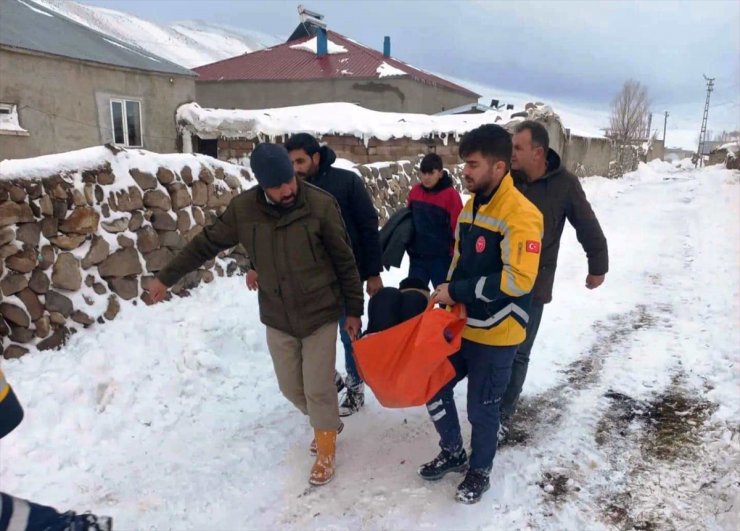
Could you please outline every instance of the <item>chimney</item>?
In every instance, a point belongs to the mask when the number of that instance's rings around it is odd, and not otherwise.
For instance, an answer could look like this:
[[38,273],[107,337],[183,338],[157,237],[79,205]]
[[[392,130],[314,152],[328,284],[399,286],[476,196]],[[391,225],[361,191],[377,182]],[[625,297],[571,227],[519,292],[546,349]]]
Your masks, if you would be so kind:
[[316,36],[317,38],[317,57],[323,57],[328,54],[328,50],[327,33],[325,28],[317,28]]
[[388,58],[391,57],[391,45],[390,36],[385,36],[384,39],[383,52],[383,56]]
[[499,105],[499,100],[497,99],[492,99],[491,102],[490,106],[493,108],[498,109]]

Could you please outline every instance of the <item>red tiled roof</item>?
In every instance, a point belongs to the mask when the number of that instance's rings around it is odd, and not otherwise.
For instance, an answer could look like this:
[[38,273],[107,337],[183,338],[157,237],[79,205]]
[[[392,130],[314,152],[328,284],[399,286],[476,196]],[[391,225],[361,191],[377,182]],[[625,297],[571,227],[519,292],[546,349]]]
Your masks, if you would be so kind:
[[328,40],[347,49],[346,53],[329,54],[322,57],[304,49],[295,49],[290,47],[309,41],[312,37],[302,38],[269,48],[249,53],[192,69],[199,74],[198,81],[273,80],[303,80],[349,78],[379,78],[378,68],[385,63],[406,73],[410,78],[422,83],[439,86],[476,98],[480,96],[474,92],[440,77],[423,71],[391,57],[384,57],[382,53],[367,47],[332,31],[327,31]]

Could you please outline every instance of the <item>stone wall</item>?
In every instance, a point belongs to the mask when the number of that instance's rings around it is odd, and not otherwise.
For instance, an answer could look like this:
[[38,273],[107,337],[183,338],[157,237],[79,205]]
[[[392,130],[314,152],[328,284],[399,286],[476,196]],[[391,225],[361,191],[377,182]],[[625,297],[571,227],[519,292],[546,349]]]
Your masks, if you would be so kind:
[[612,158],[612,145],[611,141],[605,138],[591,138],[574,135],[570,135],[565,144],[565,154],[563,158],[563,163],[568,170],[580,177],[598,175],[607,176],[609,172],[610,162]]
[[[251,176],[245,169],[203,156],[187,155],[158,155],[143,151],[114,153],[101,146],[99,156],[89,157],[90,150],[61,154],[58,164],[44,160],[49,168],[69,168],[65,170],[50,171],[33,167],[34,161],[48,158],[0,162],[0,333],[3,355],[7,358],[22,356],[32,344],[40,350],[52,349],[62,344],[71,332],[116,318],[123,300],[148,302],[146,289],[151,278],[189,241],[226,208],[229,200],[250,184]],[[201,281],[209,282],[217,275],[233,274],[247,260],[237,247],[232,253],[225,253],[188,275],[171,289],[174,294],[183,294]],[[74,162],[75,153],[86,153],[79,163]]]
[[[346,159],[359,164],[404,160],[416,160],[418,156],[433,152],[441,156],[445,165],[453,166],[459,162],[458,152],[459,142],[453,135],[447,136],[446,141],[438,137],[416,140],[409,138],[398,138],[382,140],[373,137],[368,141],[367,145],[358,137],[347,135],[326,135],[321,137],[320,141],[329,145],[336,153],[337,157]],[[239,159],[249,156],[255,145],[255,140],[220,138],[218,142],[218,158],[224,160]],[[274,141],[280,144],[287,139],[278,136]]]

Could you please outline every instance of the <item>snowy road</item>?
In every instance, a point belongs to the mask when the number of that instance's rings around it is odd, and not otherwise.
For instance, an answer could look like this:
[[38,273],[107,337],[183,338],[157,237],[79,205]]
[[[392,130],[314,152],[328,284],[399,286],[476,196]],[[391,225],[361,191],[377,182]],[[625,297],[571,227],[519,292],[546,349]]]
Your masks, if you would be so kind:
[[[739,515],[740,391],[740,173],[717,169],[682,170],[656,162],[618,181],[589,177],[583,184],[609,240],[611,268],[604,286],[592,292],[585,289],[586,261],[570,227],[566,227],[553,303],[548,305],[534,350],[514,443],[501,448],[494,463],[491,489],[478,506],[461,506],[452,500],[460,476],[452,474],[437,483],[425,483],[414,474],[417,466],[437,454],[435,433],[424,409],[385,410],[371,397],[362,412],[350,418],[339,439],[337,479],[325,487],[308,489],[310,431],[307,422],[279,394],[256,309],[256,297],[243,287],[243,278],[220,279],[193,292],[191,297],[151,308],[127,306],[115,322],[76,334],[62,351],[31,354],[2,365],[27,411],[23,425],[0,443],[0,482],[4,491],[56,506],[92,510],[114,516],[115,529],[610,529],[737,528]],[[384,276],[387,285],[395,285],[405,275],[397,269]]]

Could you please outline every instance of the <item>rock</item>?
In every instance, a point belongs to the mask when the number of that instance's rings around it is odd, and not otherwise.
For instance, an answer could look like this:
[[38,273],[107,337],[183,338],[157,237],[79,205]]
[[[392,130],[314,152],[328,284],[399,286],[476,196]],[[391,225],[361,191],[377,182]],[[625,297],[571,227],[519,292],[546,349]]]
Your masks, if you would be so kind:
[[21,187],[14,185],[10,185],[9,195],[10,199],[15,202],[20,203],[24,202],[27,196],[26,191]]
[[72,301],[67,297],[55,291],[51,290],[45,294],[45,307],[48,312],[57,312],[65,317],[69,317],[72,311],[74,310]]
[[180,233],[184,233],[191,228],[192,222],[190,215],[187,210],[181,210],[177,212],[177,229]]
[[32,329],[23,327],[11,327],[11,331],[9,339],[18,343],[27,343],[33,340],[35,336],[35,332]]
[[72,193],[73,193],[73,203],[77,208],[87,206],[88,202],[83,192],[75,188]]
[[142,212],[138,211],[133,213],[128,225],[128,230],[134,232],[138,231],[143,225],[144,219]]
[[80,311],[81,310],[76,310],[71,314],[71,318],[73,321],[83,325],[86,327],[91,325],[96,321],[84,312]]
[[118,277],[109,279],[109,288],[120,297],[125,300],[130,300],[138,297],[138,281],[136,277]]
[[97,183],[101,185],[112,185],[115,181],[115,177],[113,173],[106,171],[100,171],[97,176]]
[[205,206],[208,201],[208,185],[201,181],[194,181],[192,187],[192,204],[198,206]]
[[223,268],[219,265],[217,263],[214,268],[216,272],[219,277],[223,277],[224,276],[224,272]]
[[54,262],[55,258],[55,252],[53,246],[49,245],[46,245],[41,247],[41,259],[38,265],[39,269],[45,270],[52,266]]
[[16,232],[16,239],[30,246],[37,247],[40,241],[41,227],[38,222],[32,222],[30,223],[25,223],[18,225],[18,228]]
[[100,263],[108,257],[110,250],[110,246],[106,240],[100,236],[96,235],[92,238],[90,247],[86,255],[82,260],[81,265],[83,269],[88,269],[91,267]]
[[44,313],[44,307],[41,303],[37,295],[33,291],[27,288],[18,293],[18,298],[23,302],[30,317],[34,321],[42,317]]
[[8,323],[23,327],[28,327],[30,324],[29,316],[23,308],[11,303],[0,303],[0,314]]
[[11,256],[16,254],[21,251],[21,247],[15,243],[11,243],[0,247],[0,264],[6,259]]
[[104,218],[106,218],[106,219],[110,217],[110,208],[108,204],[102,204],[101,208],[101,212]]
[[227,206],[232,198],[230,191],[222,189],[213,184],[208,185],[207,194],[208,194],[207,205],[210,208],[217,208],[223,206]]
[[68,210],[68,206],[66,200],[53,200],[52,215],[56,218],[63,221],[66,217]]
[[52,312],[49,314],[50,322],[56,325],[62,325],[66,323],[66,317],[62,314],[58,312]]
[[94,190],[94,195],[96,203],[100,204],[104,201],[105,195],[104,191],[102,187],[98,185],[95,185]]
[[27,223],[35,220],[33,212],[28,204],[20,204],[10,200],[0,203],[0,228],[18,223]]
[[190,167],[189,166],[185,166],[181,169],[180,175],[183,181],[188,185],[192,185],[193,181],[192,171]]
[[160,246],[159,236],[152,226],[147,226],[136,233],[137,235],[137,247],[140,252],[144,254],[152,252]]
[[172,259],[175,255],[167,248],[162,248],[143,255],[146,262],[146,267],[149,272],[156,272],[162,270]]
[[186,245],[188,243],[203,230],[203,227],[197,226],[198,225],[194,226],[190,229],[190,230],[183,234],[183,238]]
[[61,346],[66,340],[70,333],[68,329],[63,326],[61,326],[55,330],[53,334],[46,339],[40,341],[37,345],[37,349],[41,351],[55,349]]
[[225,179],[224,178],[224,172],[223,168],[219,166],[220,167],[216,167],[215,172],[215,178],[221,180]]
[[158,231],[159,239],[160,243],[160,247],[166,247],[172,249],[179,250],[183,248],[186,244],[182,236],[178,232],[174,231]]
[[148,190],[157,188],[157,180],[152,174],[135,169],[131,169],[129,172],[131,176],[140,188],[145,191]]
[[21,273],[29,273],[36,267],[37,261],[37,253],[32,247],[26,247],[25,249],[10,256],[6,259],[5,264],[8,269]]
[[171,231],[176,230],[177,226],[177,222],[169,212],[162,210],[156,209],[152,209],[151,222],[154,228],[158,230]]
[[125,217],[121,217],[110,221],[106,220],[101,222],[101,226],[106,232],[113,233],[118,233],[123,232],[127,230],[129,226],[129,218]]
[[105,285],[101,283],[97,282],[96,281],[93,285],[93,290],[94,290],[96,294],[101,295],[107,293],[107,289]]
[[60,180],[59,176],[52,178],[57,180],[50,183],[48,194],[49,193],[53,199],[66,201],[68,194],[67,190]]
[[41,224],[41,231],[44,237],[48,239],[57,235],[59,231],[58,230],[58,226],[59,220],[52,216],[47,216],[42,219]]
[[94,190],[95,188],[93,184],[84,184],[84,194],[85,200],[88,205],[92,205],[95,203],[95,199]]
[[54,211],[53,208],[53,202],[50,196],[44,195],[39,201],[40,210],[43,215],[48,216],[52,216]]
[[117,241],[120,247],[125,248],[133,248],[134,246],[134,240],[122,234],[118,234]]
[[6,297],[13,295],[27,288],[28,286],[28,280],[25,275],[10,273],[0,280],[0,290],[2,291],[2,295]]
[[85,286],[90,287],[92,287],[95,281],[95,277],[92,275],[88,274],[85,279],[84,282]]
[[202,210],[201,209],[197,207],[193,207],[192,210],[193,217],[196,224],[196,225],[201,226],[201,227],[205,225],[205,217]]
[[112,209],[115,210],[125,212],[129,212],[142,209],[144,205],[141,190],[137,187],[132,186],[126,191],[120,191],[113,194],[109,202]]
[[245,169],[241,169],[240,172],[242,177],[247,180],[250,181],[254,178],[253,177],[249,171]]
[[206,184],[210,184],[214,182],[214,176],[211,170],[207,166],[202,166],[202,167],[199,173],[199,180]]
[[143,200],[145,207],[154,208],[167,211],[172,209],[172,204],[169,195],[160,190],[150,190],[145,192]]
[[213,281],[214,279],[214,275],[212,271],[206,270],[202,272],[202,281],[205,283],[209,283]]
[[51,279],[53,287],[64,289],[70,291],[75,291],[79,290],[82,284],[82,279],[80,269],[80,262],[72,253],[59,253],[53,267]]
[[38,294],[45,294],[48,290],[50,286],[50,280],[48,276],[39,269],[35,269],[32,273],[28,286],[33,291]]
[[48,336],[51,330],[50,317],[48,316],[43,316],[34,323],[36,331],[36,336],[43,339]]
[[108,299],[108,303],[107,308],[104,314],[105,319],[109,320],[113,320],[117,316],[120,311],[120,303],[115,295],[110,295]]
[[140,274],[142,270],[138,253],[133,247],[116,251],[98,265],[98,272],[103,277],[121,277]]
[[10,344],[4,351],[2,356],[6,359],[14,359],[19,358],[29,352],[29,350],[25,348],[18,345]]
[[40,198],[43,193],[43,186],[41,182],[24,182],[23,185],[31,200],[35,200]]
[[12,227],[7,227],[0,230],[0,247],[1,247],[11,242],[15,239],[15,232]]
[[225,177],[225,181],[231,190],[237,190],[241,187],[241,182],[238,177],[237,177],[233,175],[228,175]]
[[61,235],[50,238],[49,241],[57,247],[64,250],[71,250],[75,249],[79,247],[85,242],[87,238],[85,235],[72,234],[70,235]]
[[61,232],[79,234],[91,234],[97,232],[100,215],[93,207],[78,207],[73,211],[71,215],[60,224],[59,229]]
[[188,188],[184,183],[174,183],[167,188],[171,199],[171,204],[173,209],[178,210],[191,205],[192,201]]
[[174,180],[174,174],[170,169],[163,167],[159,167],[157,174],[157,178],[161,184],[166,185],[172,183]]

